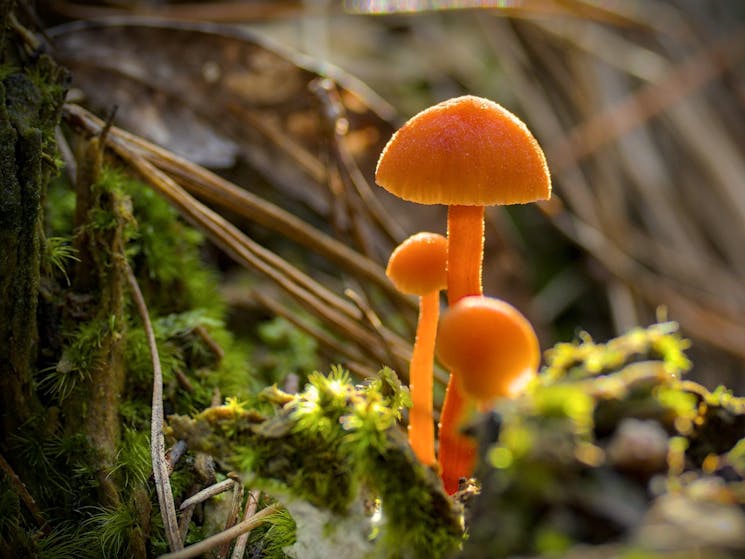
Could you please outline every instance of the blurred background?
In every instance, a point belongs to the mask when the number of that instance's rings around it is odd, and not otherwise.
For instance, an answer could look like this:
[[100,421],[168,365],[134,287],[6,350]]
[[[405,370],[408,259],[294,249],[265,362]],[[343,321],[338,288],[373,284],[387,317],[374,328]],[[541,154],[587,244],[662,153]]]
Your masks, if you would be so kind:
[[[103,117],[117,104],[116,124],[180,154],[301,218],[308,226],[342,242],[381,267],[395,243],[414,231],[445,231],[445,209],[399,202],[374,185],[374,167],[380,150],[397,126],[420,110],[448,98],[469,93],[495,100],[523,119],[544,148],[552,174],[554,198],[545,204],[487,210],[485,294],[506,298],[534,322],[544,348],[587,331],[597,342],[657,320],[675,320],[692,343],[693,377],[710,387],[723,383],[745,394],[745,3],[735,0],[564,0],[504,1],[346,0],[210,2],[118,1],[89,3],[49,0],[36,4],[53,51],[74,75],[72,98]],[[259,242],[357,306],[374,332],[377,320],[409,340],[415,305],[397,300],[351,269],[342,269],[303,244],[256,223],[227,204],[212,204]],[[237,328],[261,313],[303,317],[306,332],[318,327],[327,361],[338,362],[340,346],[361,370],[378,368],[384,359],[336,325],[296,302],[263,277],[238,270],[217,250],[208,256],[224,270],[225,293],[235,310]]]

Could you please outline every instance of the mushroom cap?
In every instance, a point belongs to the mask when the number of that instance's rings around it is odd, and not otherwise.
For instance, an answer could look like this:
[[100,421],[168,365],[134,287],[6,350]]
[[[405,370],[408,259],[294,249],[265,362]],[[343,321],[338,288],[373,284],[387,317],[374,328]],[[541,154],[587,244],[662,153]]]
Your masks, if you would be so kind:
[[463,392],[478,401],[485,402],[501,396],[512,395],[536,374],[540,361],[540,351],[537,337],[531,324],[520,312],[507,302],[498,299],[480,296],[469,296],[460,300],[441,316],[437,339],[436,353],[441,362],[455,373]]
[[376,182],[391,193],[403,199],[423,204],[468,205],[496,205],[527,203],[549,198],[551,193],[550,177],[544,154],[536,140],[523,122],[496,102],[473,96],[463,96],[439,103],[415,115],[394,134],[381,153],[376,170]]
[[402,242],[391,254],[385,273],[401,293],[423,296],[428,293],[445,289],[447,282],[447,240],[444,236],[434,233],[422,232],[411,236]]

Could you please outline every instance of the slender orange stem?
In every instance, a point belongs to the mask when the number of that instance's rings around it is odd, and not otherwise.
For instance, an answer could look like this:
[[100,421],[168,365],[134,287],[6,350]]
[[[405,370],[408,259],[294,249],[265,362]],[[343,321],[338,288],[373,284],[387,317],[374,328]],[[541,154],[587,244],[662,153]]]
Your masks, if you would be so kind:
[[439,291],[434,291],[420,297],[419,320],[416,333],[416,337],[411,360],[409,374],[412,405],[409,416],[409,428],[408,433],[410,445],[421,462],[427,465],[435,465],[433,407],[433,364],[436,334],[439,315]]
[[451,306],[463,297],[471,295],[482,295],[482,269],[484,242],[484,206],[450,206],[448,212],[448,263],[447,267],[448,301]]
[[451,494],[457,492],[460,478],[468,478],[472,475],[475,464],[476,454],[476,442],[471,438],[461,434],[461,425],[462,421],[473,402],[463,394],[456,379],[455,374],[451,374],[447,388],[440,418],[439,445],[438,457],[440,468],[440,473],[446,493]]
[[[484,206],[450,206],[448,212],[448,301],[451,306],[463,297],[471,295],[482,295],[482,270],[484,239]],[[476,403],[463,394],[456,381],[457,371],[451,371],[441,415],[438,458],[445,490],[451,495],[458,489],[458,479],[472,475],[476,457],[476,442],[461,433],[462,422],[467,413]]]

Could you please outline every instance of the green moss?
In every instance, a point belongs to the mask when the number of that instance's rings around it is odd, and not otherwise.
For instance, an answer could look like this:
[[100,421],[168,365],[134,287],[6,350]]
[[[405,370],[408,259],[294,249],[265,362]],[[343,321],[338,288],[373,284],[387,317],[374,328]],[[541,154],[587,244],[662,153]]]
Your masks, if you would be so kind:
[[133,533],[138,532],[142,533],[144,528],[141,523],[141,516],[136,509],[134,501],[115,508],[105,509],[99,509],[86,520],[85,527],[93,537],[95,547],[94,552],[97,556],[109,558],[138,556],[138,550],[134,548],[134,542]]
[[671,375],[680,376],[690,369],[691,364],[684,351],[689,347],[689,342],[681,338],[677,332],[677,324],[669,322],[654,325],[648,328],[635,328],[622,336],[603,344],[596,344],[587,333],[582,334],[579,341],[572,343],[560,343],[546,352],[547,366],[543,373],[543,379],[549,383],[564,378],[574,379],[591,377],[616,371],[633,361],[639,361],[647,359],[661,361],[666,371]]
[[[460,520],[453,504],[443,492],[438,476],[416,460],[398,423],[403,407],[409,403],[408,394],[391,371],[384,369],[376,380],[364,386],[353,386],[347,372],[337,368],[328,376],[313,372],[304,391],[296,395],[286,394],[275,388],[264,391],[263,398],[273,406],[269,412],[260,413],[234,400],[222,407],[205,410],[194,418],[175,417],[170,421],[175,433],[189,442],[190,447],[212,453],[230,467],[238,468],[248,476],[253,487],[259,485],[286,502],[302,519],[295,517],[303,544],[307,546],[309,525],[305,514],[326,515],[340,523],[359,514],[358,528],[369,524],[375,547],[371,554],[382,557],[443,557],[458,547],[462,537]],[[368,503],[379,499],[381,521],[372,521],[372,509],[366,515],[358,510],[361,497]],[[327,546],[339,535],[325,534]],[[298,499],[312,507],[298,506]]]
[[147,431],[124,427],[118,449],[116,465],[109,474],[115,476],[125,491],[131,491],[136,487],[145,486],[152,471],[150,451],[150,437]]
[[116,321],[108,317],[101,319],[97,318],[79,325],[74,331],[68,332],[66,336],[67,340],[66,346],[59,360],[54,368],[43,372],[38,381],[40,389],[49,396],[53,397],[56,403],[63,403],[84,380],[90,378],[92,371],[102,365],[100,350],[106,337],[112,334],[117,328]]
[[[49,416],[38,415],[14,435],[10,448],[22,466],[22,477],[49,520],[50,536],[27,538],[22,534],[33,533],[33,521],[22,508],[15,524],[0,524],[0,541],[13,546],[13,556],[43,556],[54,544],[65,557],[68,549],[79,557],[141,557],[166,551],[162,525],[150,477],[150,433],[152,365],[141,322],[129,301],[120,317],[99,314],[99,293],[107,276],[94,275],[91,291],[75,292],[78,269],[68,239],[73,239],[74,193],[61,179],[51,185],[48,199],[50,206],[48,229],[52,234],[46,243],[48,276],[45,326],[52,335],[43,340],[44,368],[36,373],[35,390],[49,407]],[[224,325],[225,306],[216,290],[215,273],[201,260],[203,237],[185,224],[171,207],[121,169],[104,164],[91,188],[95,202],[80,232],[101,238],[120,229],[126,252],[143,288],[155,330],[165,378],[166,409],[185,414],[209,406],[215,390],[250,397],[260,387],[247,364],[250,347],[236,341]],[[126,379],[117,416],[122,425],[111,464],[102,476],[116,487],[119,503],[102,509],[97,494],[100,487],[99,473],[92,467],[95,450],[66,413],[71,399],[81,402],[80,415],[87,413],[87,384],[93,371],[107,365],[101,349],[109,338],[122,341]],[[182,461],[173,473],[172,484],[177,501],[200,480],[191,461]],[[101,244],[95,251],[96,264],[107,271],[115,263],[112,250]],[[4,489],[0,497],[11,508],[18,498]],[[180,384],[177,372],[189,385]],[[71,521],[78,531],[68,529]]]
[[44,241],[44,252],[41,265],[47,276],[50,276],[55,273],[60,273],[64,278],[66,284],[70,283],[67,271],[67,266],[72,262],[80,260],[75,255],[77,251],[72,245],[72,240],[68,237],[46,237]]
[[294,520],[287,510],[283,509],[269,516],[265,522],[259,528],[252,531],[247,547],[259,550],[261,559],[289,559],[284,550],[296,542],[296,525]]
[[[632,331],[601,345],[584,335],[575,343],[558,345],[547,352],[549,363],[520,399],[499,402],[482,426],[484,455],[476,476],[482,481],[482,494],[474,500],[469,536],[463,554],[470,559],[519,556],[537,554],[562,556],[570,550],[583,558],[582,546],[614,545],[611,556],[633,556],[668,557],[649,537],[664,523],[670,534],[691,529],[680,523],[680,513],[667,517],[665,498],[675,496],[683,509],[716,506],[718,514],[737,525],[745,525],[745,517],[739,508],[745,501],[736,481],[728,487],[726,479],[743,479],[742,435],[745,430],[745,401],[720,388],[713,392],[680,377],[692,366],[684,353],[689,343],[680,337],[674,324],[666,323]],[[700,542],[712,557],[736,557],[740,541]],[[725,479],[711,476],[725,466],[734,468]],[[679,545],[696,545],[678,535]],[[725,493],[731,508],[720,506]]]
[[60,175],[51,180],[48,189],[45,200],[44,211],[46,230],[48,236],[68,237],[72,234],[76,200],[74,189],[72,188],[64,177]]
[[318,369],[318,345],[315,339],[300,330],[283,318],[277,317],[261,324],[258,328],[258,336],[267,349],[267,353],[262,360],[262,373],[268,384],[279,381],[290,373],[297,374],[300,378],[301,383],[305,382],[306,372]]

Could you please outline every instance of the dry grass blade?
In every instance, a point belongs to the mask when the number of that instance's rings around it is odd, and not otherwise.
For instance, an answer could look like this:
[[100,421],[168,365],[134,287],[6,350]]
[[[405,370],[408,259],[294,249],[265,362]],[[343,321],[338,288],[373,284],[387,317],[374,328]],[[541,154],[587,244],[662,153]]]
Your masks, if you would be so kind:
[[[372,260],[361,255],[340,242],[315,228],[279,207],[245,190],[209,171],[135,135],[122,130],[117,130],[123,138],[138,148],[146,159],[157,167],[175,178],[192,194],[259,224],[309,248],[352,273],[372,282],[385,291],[397,301],[411,304],[410,299],[405,299],[393,288],[382,267]],[[87,117],[96,121],[92,114]]]
[[[225,530],[229,530],[231,528],[237,523],[241,509],[243,497],[243,486],[236,474],[234,481],[232,500],[231,507],[226,520]],[[217,552],[218,559],[226,559],[230,550],[230,541],[225,541],[220,547]]]
[[146,3],[129,5],[123,4],[119,8],[114,2],[107,6],[84,4],[62,0],[55,0],[50,7],[55,13],[76,19],[83,19],[130,15],[170,18],[179,20],[210,21],[239,21],[262,20],[275,17],[287,17],[302,11],[302,3],[296,0],[254,0],[250,2],[192,2],[188,3],[147,5]]
[[631,286],[632,291],[645,299],[652,305],[656,305],[660,301],[665,301],[670,310],[692,335],[745,359],[745,329],[736,315],[725,308],[713,310],[711,304],[707,307],[680,293],[680,286],[672,287],[669,282],[642,266],[631,256],[623,251],[600,231],[567,214],[560,218],[553,216],[554,222],[564,233],[597,258],[606,268],[623,281],[625,285]]
[[330,311],[334,311],[353,320],[361,319],[361,314],[354,306],[349,304],[299,270],[249,238],[219,215],[195,200],[170,178],[140,156],[114,134],[111,138],[117,138],[112,143],[112,147],[117,154],[130,164],[186,216],[206,230],[213,240],[219,240],[218,245],[235,254],[237,249],[239,259],[247,262],[273,279],[288,291],[305,300],[314,299],[330,307]]
[[183,546],[180,534],[169,478],[168,465],[166,460],[163,428],[164,424],[163,397],[163,379],[154,332],[146,305],[137,281],[129,264],[125,260],[125,266],[127,278],[134,301],[141,318],[151,356],[153,371],[152,415],[151,424],[151,458],[156,489],[167,542],[172,551],[182,550]]
[[547,157],[551,162],[553,172],[560,172],[610,142],[626,134],[631,130],[646,123],[650,118],[667,109],[673,104],[708,82],[741,59],[745,52],[745,33],[743,29],[739,29],[732,34],[705,48],[665,76],[660,81],[647,86],[574,128],[562,142],[547,149]]
[[[142,157],[139,151],[132,148],[117,128],[113,127],[106,137],[108,146],[135,170],[186,218],[207,234],[211,241],[238,262],[263,273],[304,306],[348,339],[352,339],[365,352],[374,355],[379,363],[385,361],[385,352],[380,346],[378,335],[382,335],[398,359],[408,360],[411,352],[411,346],[396,334],[385,328],[381,328],[380,333],[373,332],[362,325],[362,314],[360,310],[279,257],[250,239],[222,217],[190,196],[172,179]],[[100,132],[100,125],[89,117],[89,113],[78,107],[66,106],[65,113],[71,121],[93,133]]]
[[393,351],[383,331],[382,323],[365,298],[351,288],[346,288],[344,294],[351,299],[360,310],[365,320],[376,334],[378,338],[380,346],[384,349],[387,357],[386,362],[396,369],[402,371],[406,370],[406,363],[399,360]]
[[742,188],[745,165],[742,156],[742,128],[736,125],[742,106],[733,83],[738,83],[745,46],[742,24],[730,23],[714,34],[673,2],[653,2],[643,8],[651,14],[666,10],[678,31],[661,38],[662,28],[636,28],[629,35],[601,23],[575,20],[566,25],[556,21],[507,22],[492,17],[481,20],[485,37],[504,64],[507,78],[528,117],[528,123],[545,146],[558,197],[550,204],[540,206],[555,226],[600,263],[613,277],[603,276],[612,323],[620,329],[655,319],[655,308],[664,304],[685,333],[701,344],[718,365],[701,366],[713,375],[717,368],[729,368],[733,357],[742,358],[745,334],[741,325],[745,309],[745,258],[741,240],[745,232],[745,198]]
[[318,78],[309,84],[309,88],[318,96],[324,108],[323,112],[328,124],[329,135],[332,142],[332,152],[341,174],[341,178],[347,188],[353,191],[360,200],[359,209],[367,213],[372,222],[376,224],[386,236],[390,242],[396,245],[406,236],[395,221],[390,219],[385,209],[374,194],[353,157],[347,148],[345,141],[348,125],[344,106],[333,81],[327,78]]

